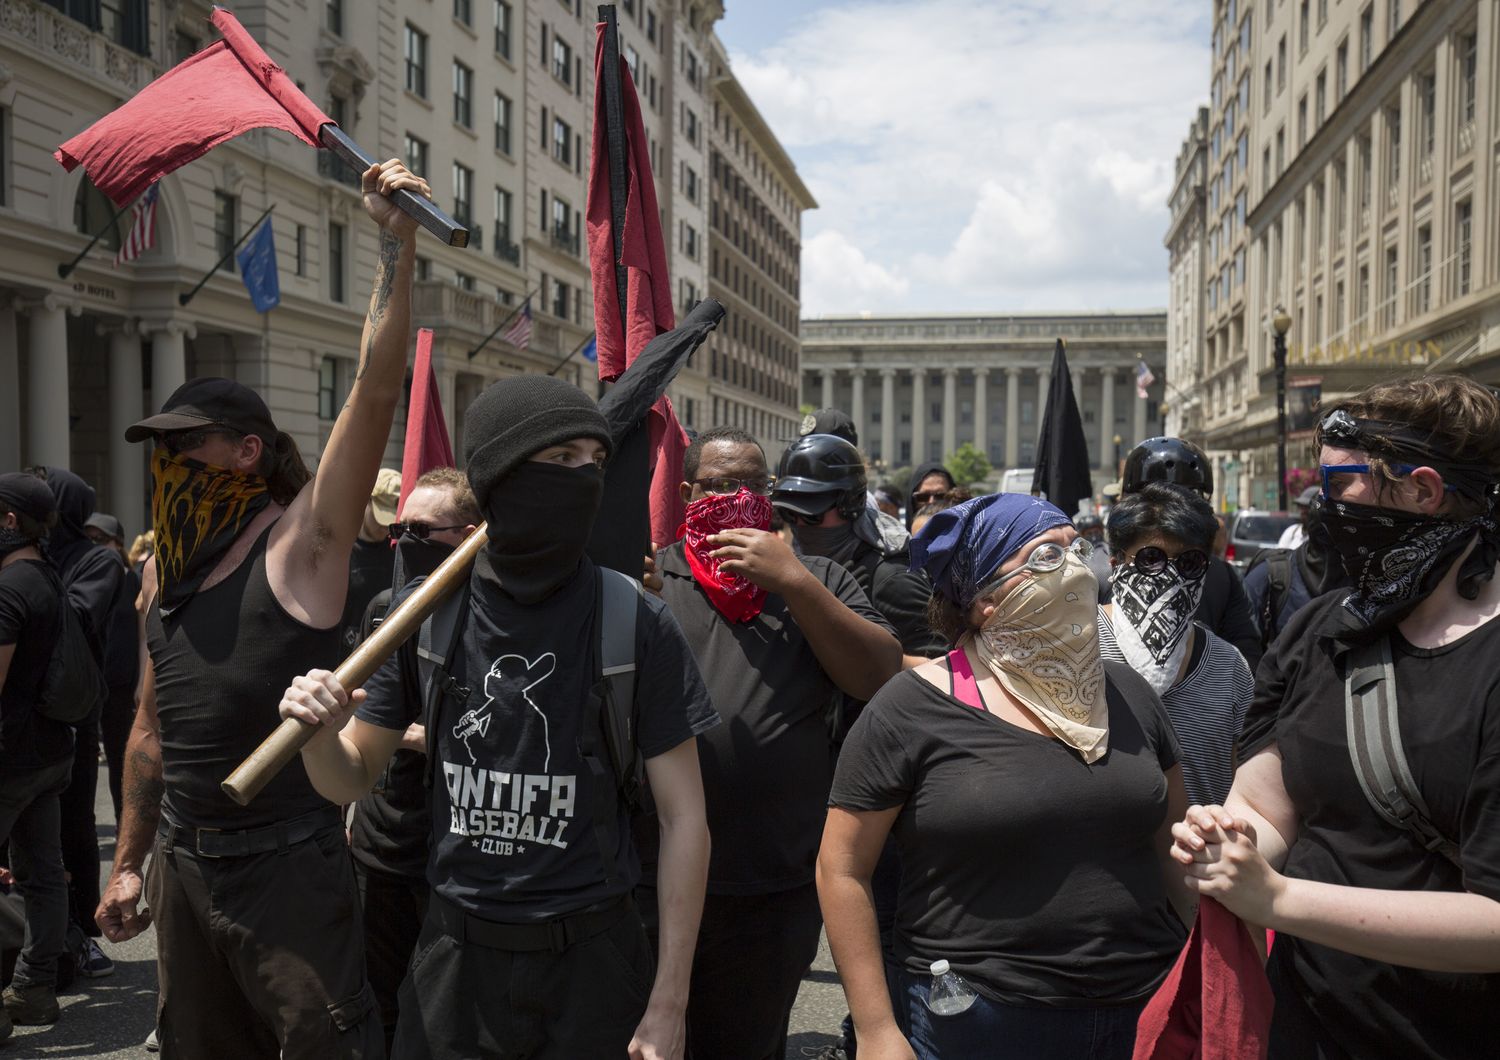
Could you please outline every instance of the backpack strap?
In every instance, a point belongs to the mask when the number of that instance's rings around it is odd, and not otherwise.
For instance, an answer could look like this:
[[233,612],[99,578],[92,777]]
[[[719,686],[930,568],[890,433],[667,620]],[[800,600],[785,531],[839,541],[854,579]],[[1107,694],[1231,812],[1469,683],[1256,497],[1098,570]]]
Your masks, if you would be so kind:
[[638,713],[635,694],[637,677],[636,634],[639,607],[643,596],[643,583],[619,572],[601,567],[601,595],[599,617],[600,648],[600,672],[606,698],[604,718],[606,743],[623,798],[632,811],[639,808],[644,781],[643,763],[638,748]]
[[417,633],[416,652],[420,687],[422,696],[428,765],[425,775],[431,783],[436,761],[436,737],[439,721],[441,703],[446,695],[453,695],[461,704],[467,701],[471,692],[452,677],[453,661],[459,653],[471,594],[469,577],[465,577],[461,588],[442,601],[436,610],[424,620]]
[[1375,642],[1354,647],[1346,656],[1345,696],[1347,741],[1354,770],[1368,802],[1386,822],[1413,834],[1425,848],[1460,866],[1459,847],[1436,828],[1408,765],[1399,731],[1395,677],[1389,638],[1382,636]]
[[984,704],[978,688],[977,680],[963,648],[956,648],[949,652],[948,658],[952,683],[952,695],[965,705],[983,712],[987,709]]

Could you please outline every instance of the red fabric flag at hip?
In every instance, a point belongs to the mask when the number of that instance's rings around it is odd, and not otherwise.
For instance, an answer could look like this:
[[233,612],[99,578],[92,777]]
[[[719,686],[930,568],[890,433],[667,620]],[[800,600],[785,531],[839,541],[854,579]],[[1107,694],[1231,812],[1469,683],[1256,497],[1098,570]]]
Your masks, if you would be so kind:
[[1257,1060],[1266,1056],[1274,999],[1259,955],[1243,923],[1214,899],[1204,898],[1199,901],[1198,918],[1178,960],[1139,1018],[1133,1060]]
[[433,329],[421,328],[418,332],[406,422],[401,477],[402,485],[397,511],[399,517],[407,497],[422,474],[437,467],[452,467],[455,463],[450,440],[431,362]]
[[118,205],[131,201],[153,182],[235,136],[262,126],[287,131],[310,145],[317,146],[319,128],[332,122],[294,83],[226,9],[216,7],[211,20],[224,39],[184,60],[147,86],[133,98],[58,148],[54,156],[70,172],[81,164],[97,188]]

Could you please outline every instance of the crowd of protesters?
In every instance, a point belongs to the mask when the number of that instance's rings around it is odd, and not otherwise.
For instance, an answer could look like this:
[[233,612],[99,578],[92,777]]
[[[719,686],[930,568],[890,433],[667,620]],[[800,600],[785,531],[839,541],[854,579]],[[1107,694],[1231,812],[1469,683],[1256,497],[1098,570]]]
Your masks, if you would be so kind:
[[[1106,514],[1073,518],[1038,496],[968,493],[941,464],[918,466],[902,488],[871,486],[849,417],[824,409],[771,467],[755,437],[729,426],[702,431],[683,456],[681,536],[626,573],[597,567],[586,552],[616,440],[593,399],[557,378],[524,376],[493,383],[464,413],[463,471],[437,467],[411,482],[380,466],[403,381],[413,265],[412,224],[386,195],[427,185],[393,161],[364,174],[365,205],[382,239],[358,374],[314,475],[254,391],[225,379],[192,379],[126,436],[152,445],[152,538],[132,543],[79,477],[55,467],[0,474],[0,838],[26,919],[0,1026],[55,1022],[62,980],[110,974],[102,947],[156,925],[159,994],[153,1043],[165,1057],[613,1057],[781,1060],[796,993],[826,931],[850,1010],[831,1058],[1132,1057],[1142,1017],[1178,962],[1205,896],[1236,916],[1262,951],[1275,1005],[1264,1026],[1199,1026],[1196,1035],[1241,1034],[1210,1054],[1337,1058],[1493,1056],[1490,1009],[1500,998],[1500,525],[1500,399],[1468,378],[1436,375],[1382,384],[1334,404],[1318,428],[1322,477],[1288,546],[1242,581],[1218,556],[1208,460],[1190,442],[1153,438],[1131,451]],[[357,689],[335,677],[336,666],[478,531],[487,539],[453,595]],[[305,749],[245,807],[219,783],[285,717],[318,727]],[[101,748],[119,832],[108,883],[100,894],[95,803]],[[1222,989],[1262,975],[1258,957]]]

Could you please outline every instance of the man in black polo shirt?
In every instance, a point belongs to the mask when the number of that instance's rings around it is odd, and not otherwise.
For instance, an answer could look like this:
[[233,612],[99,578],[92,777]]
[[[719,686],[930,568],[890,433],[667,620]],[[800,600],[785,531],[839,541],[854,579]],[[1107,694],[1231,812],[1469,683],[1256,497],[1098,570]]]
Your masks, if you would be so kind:
[[[490,536],[471,573],[460,644],[449,661],[449,683],[427,719],[432,773],[431,901],[418,948],[400,993],[394,1055],[401,1058],[507,1056],[543,1058],[681,1057],[691,960],[701,907],[709,843],[695,735],[718,722],[678,625],[659,600],[632,591],[636,598],[635,740],[659,811],[661,958],[653,979],[651,949],[631,896],[641,872],[630,835],[628,807],[603,742],[598,620],[603,579],[623,576],[597,569],[584,553],[604,489],[602,468],[613,445],[605,417],[581,390],[551,376],[520,376],[491,385],[467,410],[464,441],[466,470]],[[367,793],[417,714],[422,698],[416,652],[410,641],[352,699],[326,670],[299,677],[281,700],[282,715],[328,726],[301,751],[309,775],[326,798],[348,802]]]
[[689,1047],[696,1060],[766,1060],[784,1055],[787,1023],[800,981],[816,952],[821,921],[813,874],[834,762],[826,715],[837,691],[866,700],[901,666],[901,646],[851,574],[825,557],[797,557],[770,527],[769,477],[764,453],[753,437],[734,428],[712,428],[695,440],[685,456],[682,492],[688,506],[685,539],[659,553],[663,599],[680,622],[725,724],[699,740],[713,851],[688,1013]]

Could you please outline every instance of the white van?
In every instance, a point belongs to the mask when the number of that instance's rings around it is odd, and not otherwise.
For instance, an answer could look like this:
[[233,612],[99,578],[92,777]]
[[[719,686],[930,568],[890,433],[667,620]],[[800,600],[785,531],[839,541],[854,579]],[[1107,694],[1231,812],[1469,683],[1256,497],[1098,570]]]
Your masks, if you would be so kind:
[[1035,472],[1035,468],[1017,468],[1004,471],[1000,479],[999,493],[1015,493],[1030,494]]

